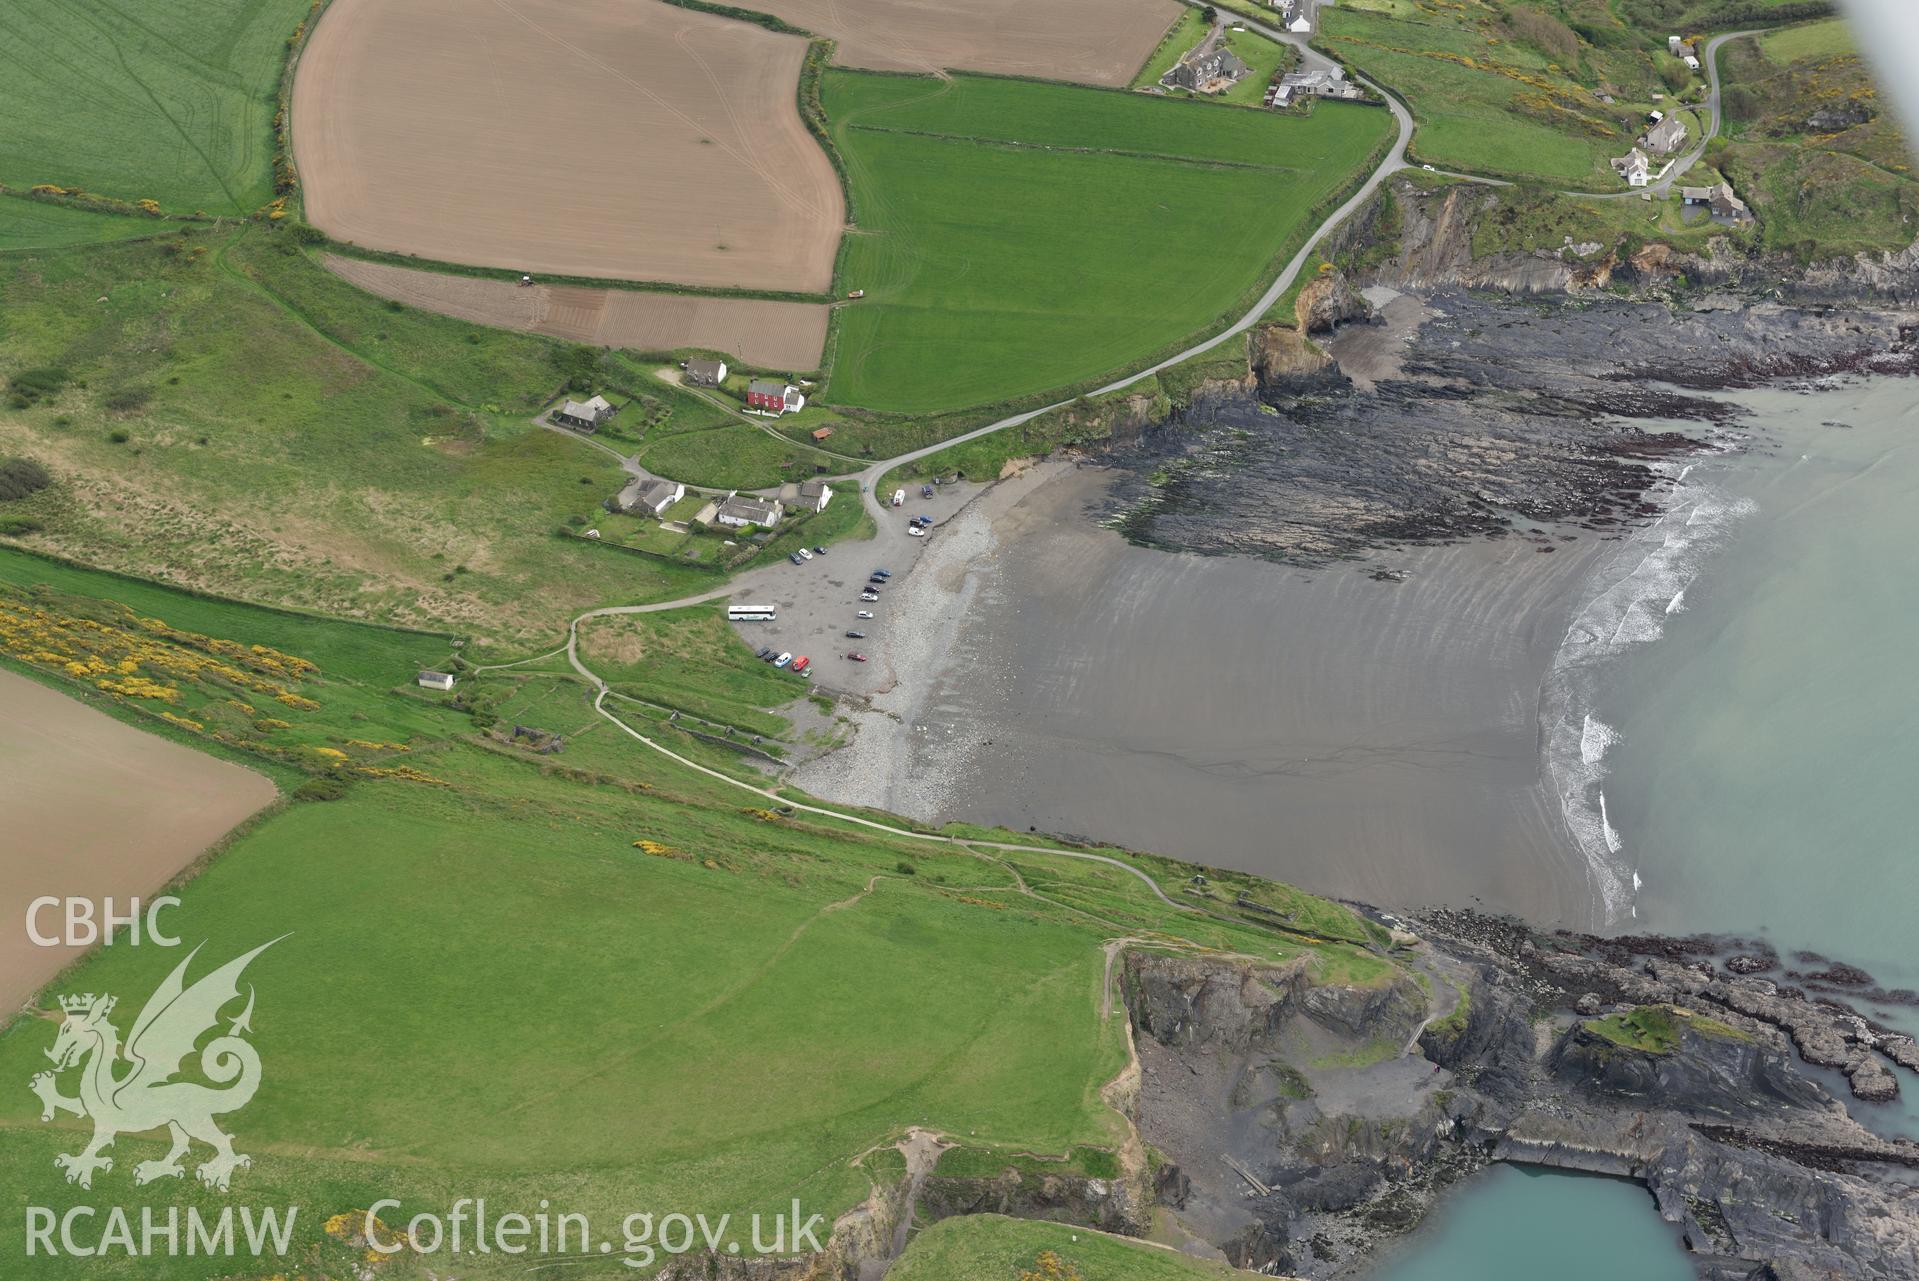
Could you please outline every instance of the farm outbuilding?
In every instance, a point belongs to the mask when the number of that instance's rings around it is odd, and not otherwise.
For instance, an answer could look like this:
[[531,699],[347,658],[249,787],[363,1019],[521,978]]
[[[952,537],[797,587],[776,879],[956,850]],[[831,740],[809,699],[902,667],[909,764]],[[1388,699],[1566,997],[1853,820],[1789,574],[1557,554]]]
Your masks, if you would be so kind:
[[423,670],[418,673],[417,682],[420,687],[442,691],[450,691],[455,686],[455,678],[452,674],[430,670]]
[[710,387],[716,387],[723,383],[728,374],[728,366],[724,360],[694,359],[685,363],[686,380],[689,384]]

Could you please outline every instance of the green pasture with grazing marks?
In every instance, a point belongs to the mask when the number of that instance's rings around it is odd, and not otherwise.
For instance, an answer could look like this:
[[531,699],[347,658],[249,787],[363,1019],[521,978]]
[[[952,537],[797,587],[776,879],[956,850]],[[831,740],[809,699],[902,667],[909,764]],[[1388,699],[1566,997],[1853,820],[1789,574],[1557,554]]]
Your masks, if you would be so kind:
[[159,235],[175,228],[155,219],[94,212],[24,197],[0,198],[0,252],[60,247]]
[[1024,397],[1122,371],[1219,322],[1264,284],[1280,251],[1320,200],[1346,183],[1392,127],[1379,108],[1322,103],[1309,119],[1218,109],[1135,94],[977,77],[935,80],[832,70],[825,76],[824,101],[851,178],[857,227],[843,250],[842,282],[867,291],[861,304],[838,310],[837,357],[823,398],[833,403],[904,412],[936,411]]
[[67,0],[12,0],[0,8],[0,48],[5,50],[5,71],[0,80],[0,183],[19,188],[48,183],[130,200],[153,199],[169,212],[246,213],[272,199],[272,120],[287,41],[309,11],[311,0],[167,0],[164,4],[113,5]]

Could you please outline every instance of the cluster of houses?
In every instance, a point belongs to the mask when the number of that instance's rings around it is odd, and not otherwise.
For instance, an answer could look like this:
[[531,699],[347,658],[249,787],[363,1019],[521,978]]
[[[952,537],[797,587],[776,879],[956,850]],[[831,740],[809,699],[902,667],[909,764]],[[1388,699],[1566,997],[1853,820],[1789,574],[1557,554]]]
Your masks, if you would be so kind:
[[[750,380],[745,397],[750,410],[777,416],[787,413],[797,413],[805,407],[805,397],[797,387],[782,381],[762,378]],[[723,359],[691,359],[682,364],[684,381],[687,385],[716,388],[723,386],[730,369]]]
[[1290,72],[1283,75],[1266,91],[1265,104],[1270,107],[1284,108],[1308,97],[1322,97],[1351,100],[1362,98],[1364,94],[1358,85],[1346,79],[1344,68],[1336,66],[1332,68]]
[[1645,187],[1656,177],[1663,177],[1667,166],[1662,166],[1655,175],[1653,168],[1654,157],[1669,158],[1686,143],[1687,133],[1683,120],[1676,114],[1669,116],[1659,110],[1651,113],[1651,124],[1627,155],[1611,160],[1611,166],[1630,187]]
[[1697,72],[1702,68],[1697,43],[1675,35],[1668,38],[1669,53],[1682,59],[1691,71]]
[[713,517],[714,523],[731,528],[754,527],[768,529],[775,528],[788,511],[814,513],[824,510],[833,495],[833,490],[826,481],[815,478],[782,487],[777,497],[765,497],[733,491],[717,504]]

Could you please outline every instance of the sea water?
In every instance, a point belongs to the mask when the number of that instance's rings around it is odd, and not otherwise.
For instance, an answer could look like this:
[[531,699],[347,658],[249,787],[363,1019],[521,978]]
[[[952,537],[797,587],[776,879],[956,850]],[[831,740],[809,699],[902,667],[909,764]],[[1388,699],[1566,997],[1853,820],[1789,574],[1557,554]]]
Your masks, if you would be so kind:
[[[1919,988],[1919,585],[1919,383],[1906,378],[1840,380],[1813,390],[1735,392],[1751,416],[1715,453],[1672,468],[1662,487],[1665,517],[1622,544],[1594,574],[1541,702],[1549,772],[1564,807],[1568,839],[1580,844],[1611,929],[1758,934],[1802,972],[1821,967],[1792,953],[1808,950],[1866,968],[1884,988]],[[1910,1130],[1919,1110],[1860,1109],[1892,1129]],[[1919,1026],[1919,1009],[1861,1003],[1896,1026]]]
[[1691,1281],[1694,1274],[1681,1249],[1675,1229],[1661,1220],[1645,1188],[1620,1180],[1498,1166],[1459,1189],[1442,1214],[1405,1241],[1368,1281]]

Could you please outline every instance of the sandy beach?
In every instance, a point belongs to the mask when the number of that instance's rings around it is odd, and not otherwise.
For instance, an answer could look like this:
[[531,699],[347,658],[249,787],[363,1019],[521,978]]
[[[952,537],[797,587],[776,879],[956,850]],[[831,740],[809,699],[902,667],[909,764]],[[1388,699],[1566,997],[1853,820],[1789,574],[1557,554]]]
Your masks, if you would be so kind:
[[[1564,836],[1558,801],[1542,779],[1538,693],[1599,542],[1562,543],[1549,555],[1521,538],[1375,553],[1368,561],[1307,570],[1241,557],[1207,557],[1137,548],[1092,520],[1111,473],[1054,462],[993,488],[951,521],[891,604],[915,624],[888,649],[892,689],[875,697],[854,744],[806,767],[796,781],[828,799],[878,805],[930,820],[973,820],[1082,836],[1272,875],[1316,890],[1388,904],[1473,903],[1557,923],[1592,923],[1585,867]],[[1405,571],[1402,583],[1374,580],[1374,568]]]

